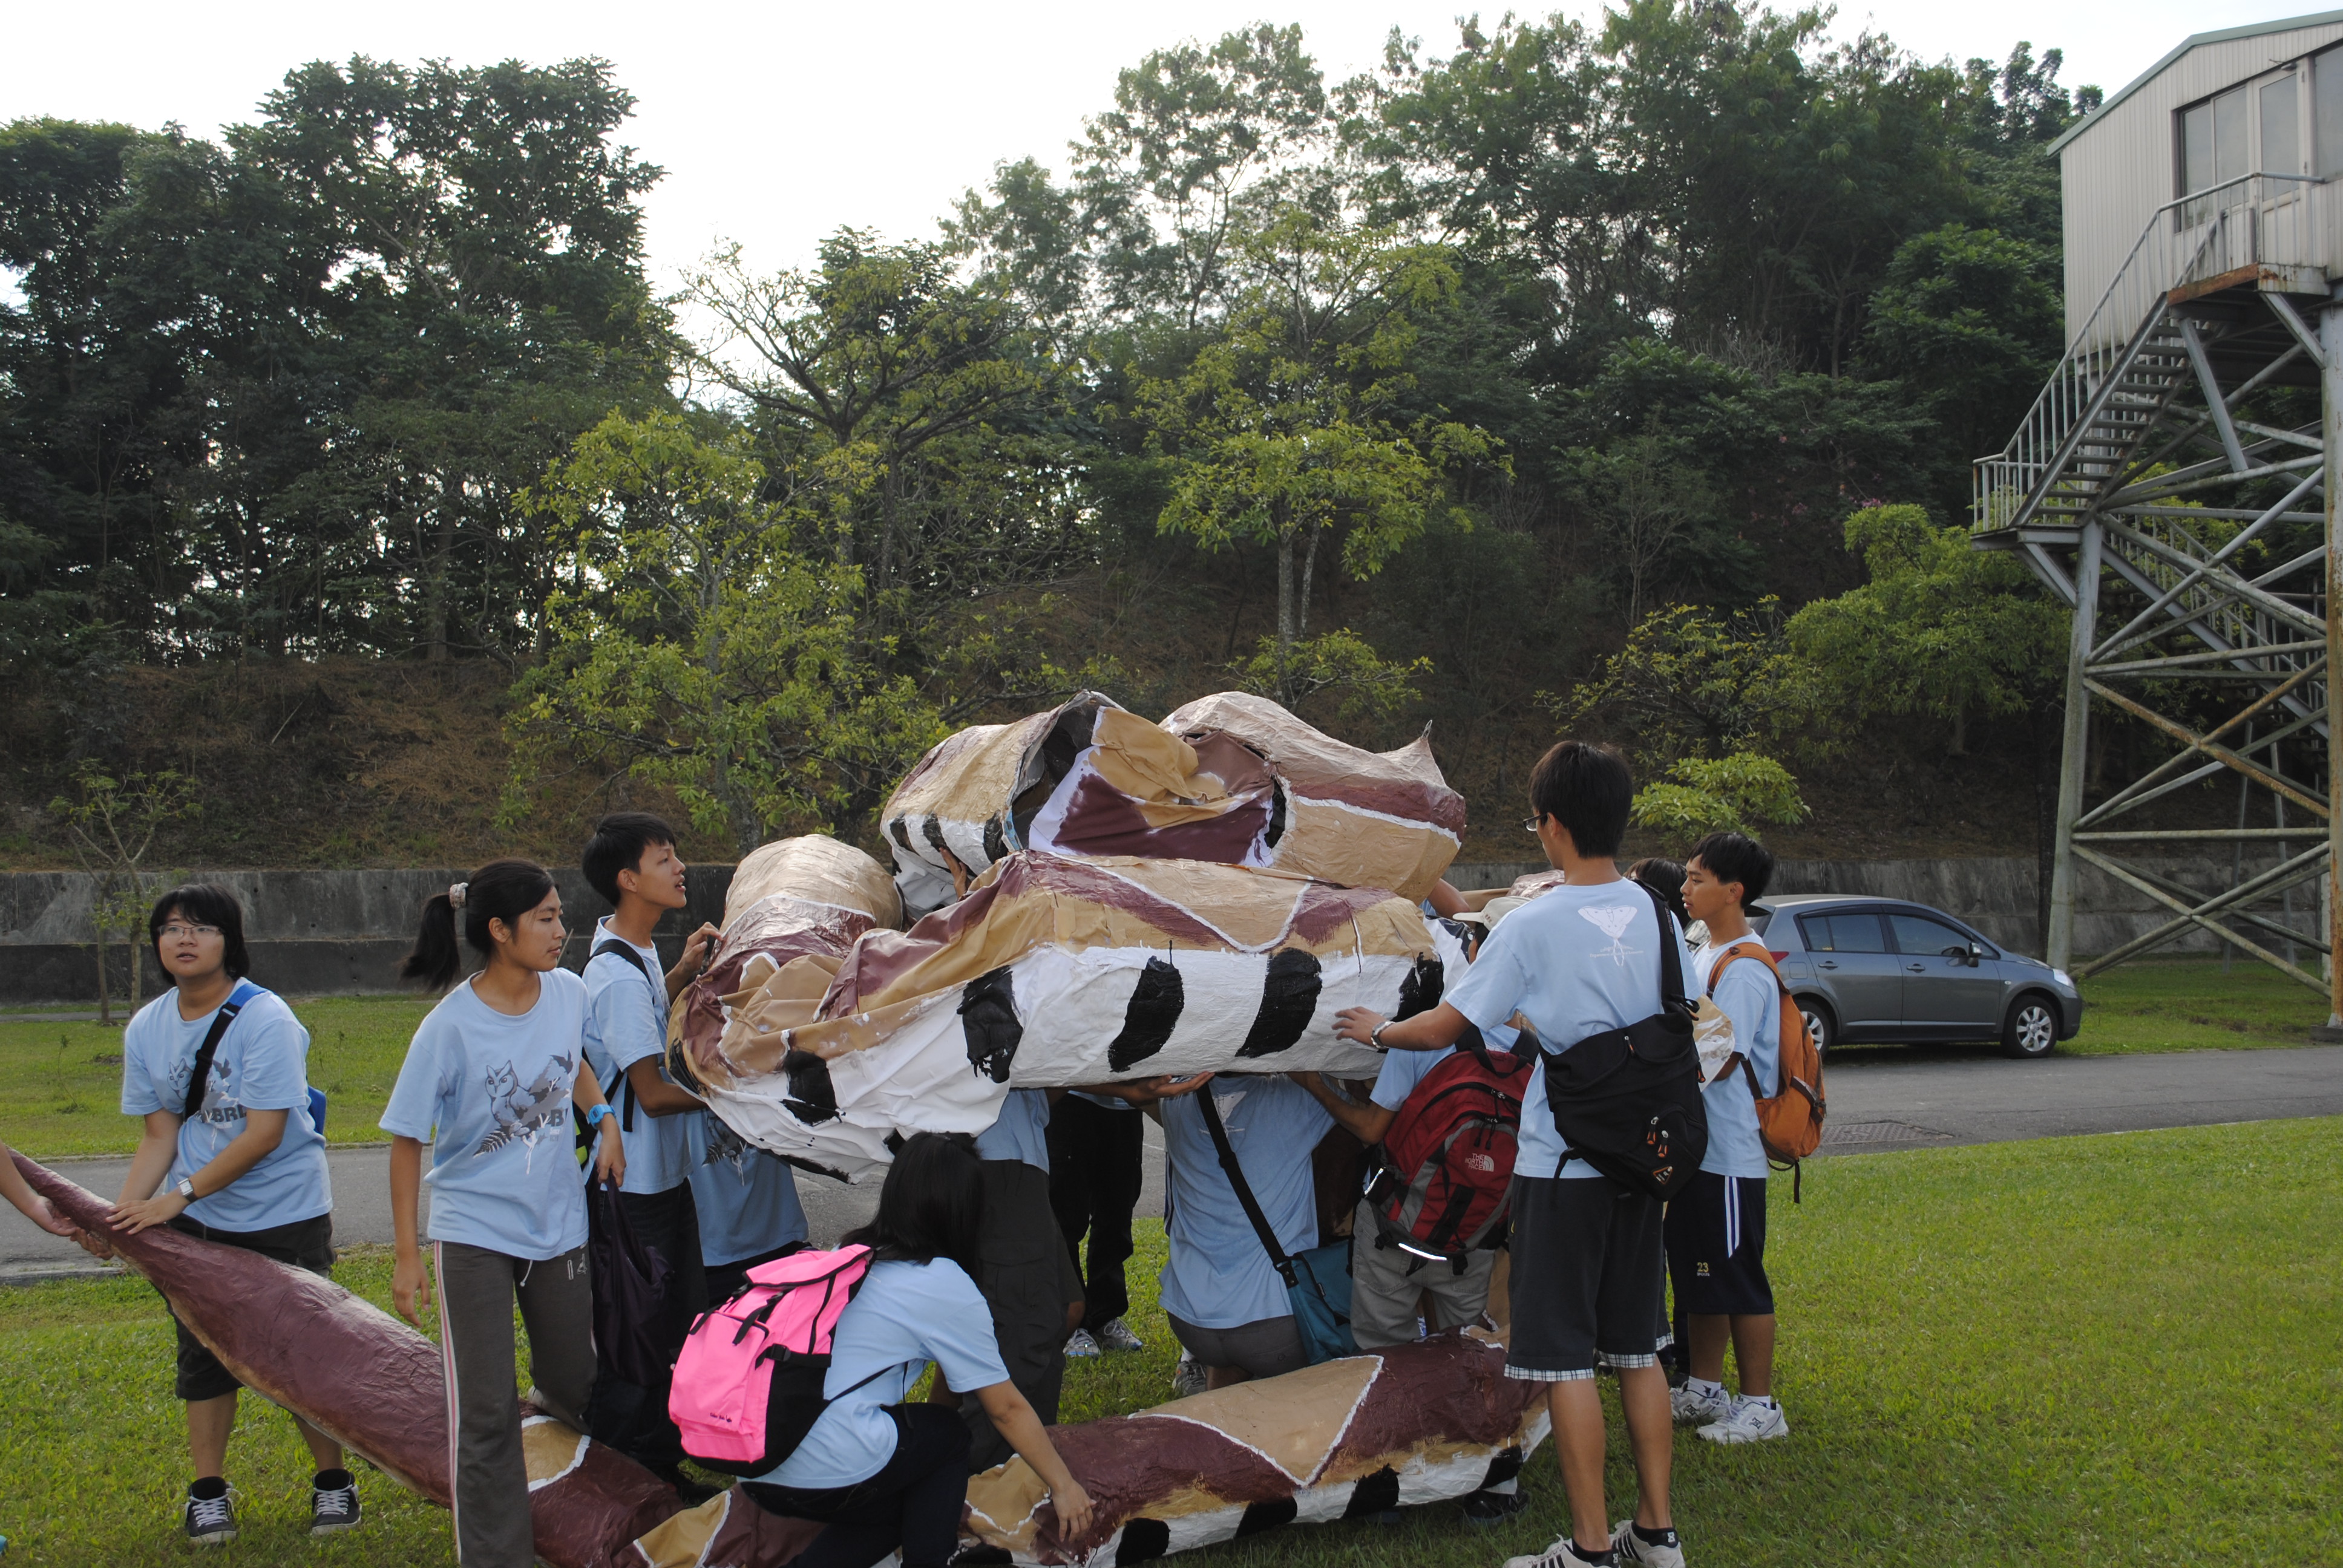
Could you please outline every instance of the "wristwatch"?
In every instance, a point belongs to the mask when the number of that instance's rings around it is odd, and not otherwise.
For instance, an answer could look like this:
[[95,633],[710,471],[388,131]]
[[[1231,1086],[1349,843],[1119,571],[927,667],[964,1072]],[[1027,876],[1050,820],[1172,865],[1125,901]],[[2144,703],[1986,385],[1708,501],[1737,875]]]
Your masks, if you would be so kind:
[[588,1108],[585,1114],[587,1126],[590,1130],[598,1128],[599,1122],[610,1114],[610,1108],[607,1102],[601,1102]]
[[1373,1048],[1379,1050],[1387,1050],[1382,1045],[1381,1035],[1393,1020],[1386,1018],[1371,1030],[1370,1043]]
[[192,1177],[188,1176],[181,1179],[176,1185],[175,1190],[183,1199],[191,1203],[198,1198],[192,1183]]

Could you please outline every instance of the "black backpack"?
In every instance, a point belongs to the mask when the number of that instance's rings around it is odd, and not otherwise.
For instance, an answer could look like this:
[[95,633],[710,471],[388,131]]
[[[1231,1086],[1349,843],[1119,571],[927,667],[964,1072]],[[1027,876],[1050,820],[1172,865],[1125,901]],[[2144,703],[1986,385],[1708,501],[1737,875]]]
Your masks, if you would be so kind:
[[1587,1037],[1543,1060],[1550,1112],[1565,1145],[1564,1159],[1581,1158],[1614,1182],[1664,1201],[1688,1188],[1706,1152],[1708,1131],[1693,1021],[1694,1003],[1687,999],[1673,918],[1657,895],[1643,889],[1653,902],[1661,940],[1661,1010],[1632,1025]]

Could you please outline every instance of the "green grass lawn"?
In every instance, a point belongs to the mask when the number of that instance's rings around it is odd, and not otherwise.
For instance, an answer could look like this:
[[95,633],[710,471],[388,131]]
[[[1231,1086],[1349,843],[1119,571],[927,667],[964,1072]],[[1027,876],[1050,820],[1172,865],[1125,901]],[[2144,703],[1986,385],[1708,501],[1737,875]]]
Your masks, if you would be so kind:
[[[2328,1000],[2260,961],[2240,957],[2225,974],[2217,957],[2141,960],[2080,981],[2087,1008],[2078,1037],[2058,1048],[2077,1055],[2304,1045],[2310,1029],[2328,1021]],[[2304,961],[2316,973],[2317,954]]]
[[[1810,1203],[1774,1207],[1771,1258],[1784,1326],[1778,1385],[1795,1430],[1787,1441],[1727,1451],[1680,1435],[1675,1500],[1692,1562],[1706,1564],[2184,1564],[2268,1553],[2289,1563],[2343,1563],[2343,1503],[2336,1486],[2343,1271],[2343,1123],[2332,1118],[1818,1161]],[[0,1373],[10,1392],[0,1435],[0,1532],[15,1537],[9,1563],[159,1563],[180,1550],[171,1533],[184,1479],[179,1411],[169,1396],[169,1325],[145,1286],[126,1280],[0,1291]],[[452,1563],[444,1515],[370,1473],[361,1478],[370,1521],[358,1534],[317,1547],[302,1535],[306,1458],[283,1415],[248,1401],[232,1455],[247,1528],[233,1561],[417,1567]],[[1550,1446],[1526,1473],[1533,1507],[1522,1520],[1486,1534],[1465,1530],[1449,1504],[1414,1511],[1400,1525],[1292,1528],[1193,1554],[1195,1563],[1482,1568],[1546,1543],[1565,1517]],[[1162,1234],[1148,1224],[1131,1275],[1146,1352],[1073,1365],[1067,1379],[1066,1420],[1136,1408],[1164,1399],[1175,1348],[1152,1295]],[[376,1301],[387,1298],[388,1268],[380,1253],[353,1253],[341,1277]],[[1615,1512],[1627,1506],[1624,1445],[1614,1441]]]
[[[36,1157],[130,1153],[136,1146],[139,1123],[119,1112],[123,1029],[92,1022],[40,1021],[0,1023],[0,1138]],[[308,1077],[328,1095],[327,1137],[333,1142],[380,1141],[377,1122],[414,1030],[432,1006],[429,999],[407,994],[293,998],[296,1011],[311,1034]]]

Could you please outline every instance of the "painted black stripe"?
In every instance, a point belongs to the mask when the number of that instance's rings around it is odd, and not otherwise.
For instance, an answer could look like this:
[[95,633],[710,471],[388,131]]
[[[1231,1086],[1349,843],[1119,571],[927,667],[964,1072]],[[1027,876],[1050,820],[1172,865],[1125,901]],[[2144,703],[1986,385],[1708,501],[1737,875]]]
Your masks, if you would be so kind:
[[1236,1053],[1242,1060],[1279,1053],[1297,1043],[1314,1012],[1322,987],[1320,964],[1315,956],[1301,950],[1288,949],[1272,955],[1267,969],[1261,1005],[1246,1039]]
[[1011,970],[1002,966],[966,984],[957,1010],[962,1020],[968,1057],[972,1066],[997,1083],[1006,1083],[1023,1030],[1015,1008]]
[[1139,976],[1127,1006],[1123,1028],[1109,1047],[1109,1069],[1120,1072],[1158,1053],[1168,1041],[1184,1008],[1184,984],[1180,970],[1165,958],[1151,956]]
[[801,1122],[810,1125],[836,1118],[839,1113],[834,1090],[824,1059],[810,1053],[792,1049],[783,1058],[782,1071],[788,1090],[784,1105]]

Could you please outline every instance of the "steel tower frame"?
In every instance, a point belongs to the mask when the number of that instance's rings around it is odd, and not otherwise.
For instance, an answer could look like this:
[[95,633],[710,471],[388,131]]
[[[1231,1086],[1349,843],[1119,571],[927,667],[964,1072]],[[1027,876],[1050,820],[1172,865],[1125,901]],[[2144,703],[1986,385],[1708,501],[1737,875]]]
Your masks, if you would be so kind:
[[[2343,206],[2328,184],[2293,176],[2255,174],[2159,208],[2007,447],[1976,462],[1972,539],[1978,548],[2016,550],[2072,612],[2046,960],[2087,976],[2199,930],[2328,996],[2331,1028],[2343,1028],[2343,928],[2334,869],[2343,848],[2343,772],[2332,765],[2333,737],[2343,732],[2343,690],[2327,674],[2343,657],[2336,544],[2343,455],[2343,286],[2329,287],[2325,263]],[[2091,865],[2161,906],[2170,918],[2147,932],[2073,966],[2077,873]],[[2086,806],[2093,707],[2133,719],[2172,743],[2167,756]],[[2237,826],[2177,829],[2140,828],[2131,814],[2161,797],[2226,773],[2240,780]],[[2227,844],[2239,866],[2247,846],[2277,848],[2277,864],[2250,868],[2209,898],[2140,862],[2143,851]],[[2285,386],[2319,389],[2321,417],[2290,429],[2255,423],[2240,410],[2253,394]],[[2324,884],[2325,917],[2305,929],[2292,907],[2304,884]],[[2247,823],[2244,804],[2256,786],[2272,799],[2268,825]],[[2196,722],[2170,712],[2184,692],[2219,717]],[[2247,547],[2291,536],[2297,547],[2276,562]],[[2326,960],[2295,961],[2305,946]]]

